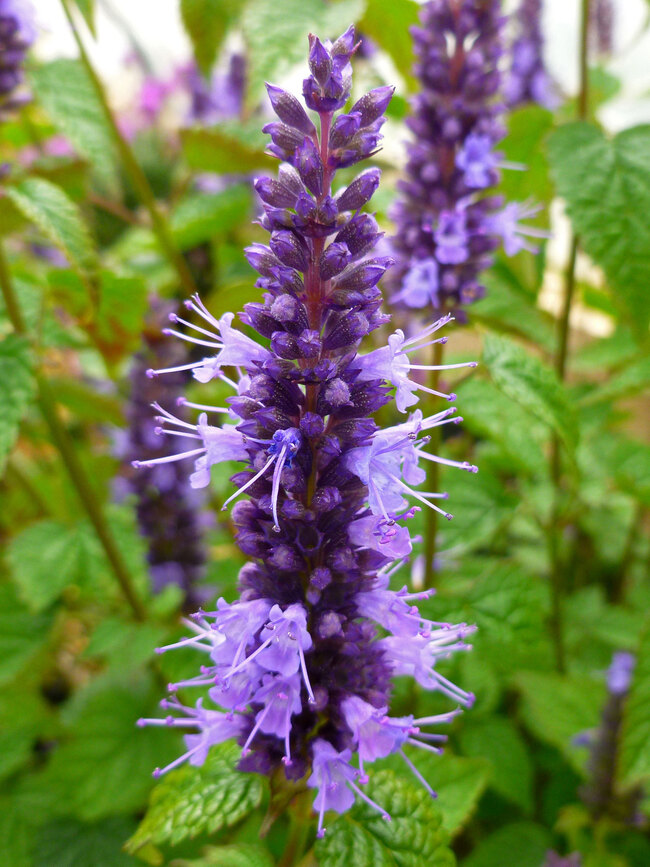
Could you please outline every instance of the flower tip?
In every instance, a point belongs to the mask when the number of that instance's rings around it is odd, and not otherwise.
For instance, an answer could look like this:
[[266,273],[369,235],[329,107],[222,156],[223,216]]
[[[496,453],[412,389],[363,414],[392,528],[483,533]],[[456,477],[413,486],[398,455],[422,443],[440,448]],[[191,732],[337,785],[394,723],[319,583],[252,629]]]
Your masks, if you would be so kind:
[[317,839],[321,839],[325,836],[326,830],[327,829],[323,828],[319,830],[318,829],[317,836],[316,834]]
[[144,718],[139,718],[136,723],[136,724],[138,727],[142,727],[146,726],[146,722]]
[[163,328],[161,332],[163,335],[167,336],[171,336],[172,334],[172,330],[168,328]]
[[154,779],[158,779],[161,775],[163,771],[159,768],[155,768],[153,772],[152,771],[152,776]]
[[448,520],[452,520],[454,516],[450,513],[445,513],[445,518]]
[[189,310],[191,310],[192,309],[193,303],[192,299],[186,299],[184,302],[184,306]]
[[455,401],[457,397],[457,394],[452,392],[448,396],[448,401],[451,402]]
[[131,466],[134,468],[139,469],[141,466],[141,462],[138,460],[135,460],[131,461]]
[[472,368],[476,368],[478,366],[478,362],[476,361],[472,361],[474,362],[469,362],[469,364],[468,366]]
[[156,377],[157,373],[155,370],[150,368],[146,370],[146,374],[147,378],[151,379],[155,377]]
[[274,524],[272,528],[272,531],[277,534],[279,534],[281,531],[280,525]]
[[283,763],[285,767],[291,767],[293,763],[292,762],[291,758],[287,756],[283,756],[282,759],[282,763]]
[[173,323],[177,323],[178,321],[178,317],[176,313],[171,311],[168,315],[168,320]]
[[176,400],[176,406],[184,406],[187,404],[187,400],[188,399],[183,396],[179,396]]
[[387,813],[383,813],[381,817],[387,823],[392,821],[392,817]]
[[155,648],[155,653],[158,654],[163,654],[165,651],[166,650],[162,647],[159,647]]

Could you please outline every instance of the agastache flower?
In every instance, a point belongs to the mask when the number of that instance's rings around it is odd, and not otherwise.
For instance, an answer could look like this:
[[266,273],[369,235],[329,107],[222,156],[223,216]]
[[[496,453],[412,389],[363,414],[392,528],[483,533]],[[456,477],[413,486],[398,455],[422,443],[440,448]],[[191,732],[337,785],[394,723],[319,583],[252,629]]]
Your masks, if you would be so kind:
[[[506,162],[496,147],[505,134],[500,117],[503,111],[501,62],[504,52],[502,36],[503,21],[498,0],[477,3],[473,0],[429,0],[420,10],[421,26],[412,29],[416,59],[414,71],[421,84],[407,122],[414,139],[409,144],[405,177],[398,184],[400,195],[392,213],[398,230],[390,243],[398,263],[390,277],[392,304],[412,309],[455,310],[462,319],[462,308],[483,296],[485,290],[480,281],[480,273],[490,266],[501,242],[497,219],[511,220],[511,211],[501,211],[503,201],[492,193],[504,169],[524,169],[518,164]],[[506,252],[510,256],[524,245],[507,245]],[[532,215],[518,211],[519,217]]]
[[[404,423],[380,431],[371,416],[394,397],[401,412],[417,403],[421,387],[410,372],[430,368],[417,362],[417,351],[444,338],[436,334],[450,319],[439,320],[411,338],[397,330],[384,347],[360,353],[361,340],[389,320],[381,311],[380,280],[393,262],[372,252],[380,236],[375,219],[361,211],[378,187],[379,171],[363,170],[346,188],[332,188],[336,170],[362,160],[376,149],[391,88],[379,88],[360,98],[347,113],[340,113],[350,94],[354,31],[352,27],[332,44],[310,37],[310,74],[303,86],[306,108],[292,95],[269,84],[269,96],[278,120],[268,125],[271,153],[285,161],[276,177],[261,177],[254,182],[264,210],[260,222],[270,235],[269,245],[253,244],[245,253],[258,274],[264,300],[247,304],[239,319],[258,334],[255,340],[235,328],[233,313],[215,319],[197,296],[188,303],[189,318],[176,318],[167,333],[206,349],[206,358],[181,367],[202,383],[217,378],[233,389],[226,407],[184,402],[201,413],[193,424],[158,406],[161,433],[191,440],[189,450],[140,464],[147,465],[194,459],[193,486],[207,485],[213,463],[234,459],[245,466],[231,478],[237,488],[228,500],[239,546],[250,559],[239,574],[240,599],[230,604],[220,599],[214,612],[199,611],[190,622],[193,634],[159,651],[192,646],[205,658],[196,677],[170,685],[170,691],[206,688],[216,716],[171,701],[176,714],[166,724],[199,728],[182,760],[199,761],[205,745],[233,735],[242,747],[241,768],[269,774],[282,769],[288,780],[306,779],[317,792],[314,804],[322,836],[326,811],[344,812],[359,798],[389,818],[363,791],[367,763],[396,751],[431,794],[432,790],[403,749],[414,745],[437,752],[443,736],[421,732],[419,727],[449,722],[458,711],[422,719],[388,717],[392,675],[414,675],[424,687],[450,696],[456,704],[469,706],[472,698],[437,671],[437,664],[465,645],[472,627],[433,623],[419,614],[417,603],[431,594],[390,589],[391,576],[412,552],[408,521],[422,505],[432,508],[446,493],[416,491],[423,479],[422,460],[442,460],[425,449],[430,428],[460,420],[452,407],[425,418],[418,409]],[[443,461],[473,471],[471,464]],[[149,371],[154,379],[169,369]]]
[[28,50],[36,38],[35,14],[33,5],[27,0],[0,0],[0,119],[10,110],[21,105],[24,100],[17,91],[24,80],[23,65]]
[[532,102],[553,110],[558,104],[557,93],[545,67],[543,58],[542,9],[542,0],[522,0],[514,17],[517,34],[510,48],[510,67],[504,83],[504,93],[507,104],[512,107]]

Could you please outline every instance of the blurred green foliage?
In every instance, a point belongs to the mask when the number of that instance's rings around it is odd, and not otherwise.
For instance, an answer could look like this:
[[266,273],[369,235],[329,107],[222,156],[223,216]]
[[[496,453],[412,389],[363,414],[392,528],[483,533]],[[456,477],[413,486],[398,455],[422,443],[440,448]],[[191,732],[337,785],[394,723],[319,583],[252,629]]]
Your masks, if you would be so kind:
[[[453,724],[444,757],[425,755],[417,765],[439,794],[433,803],[399,761],[384,760],[373,774],[367,790],[392,812],[390,825],[361,803],[329,824],[325,839],[315,842],[307,798],[299,791],[292,805],[274,803],[265,779],[233,771],[237,751],[230,743],[214,749],[203,768],[183,767],[155,785],[150,772],[178,755],[180,738],[166,729],[136,729],[138,717],[155,715],[166,682],[196,673],[193,651],[157,658],[153,648],[181,637],[179,592],[153,596],[131,500],[115,506],[111,487],[121,470],[113,443],[122,426],[130,359],[140,343],[150,293],[181,300],[178,280],[120,162],[96,92],[81,61],[62,59],[36,65],[29,71],[33,100],[3,126],[0,161],[14,164],[0,182],[0,237],[25,334],[16,334],[14,313],[0,301],[0,466],[3,470],[0,533],[5,544],[0,586],[0,838],[7,867],[121,867],[128,864],[258,867],[281,863],[297,824],[304,826],[302,867],[346,865],[541,867],[548,849],[582,852],[584,867],[647,867],[650,764],[650,541],[650,443],[648,436],[650,281],[650,126],[634,127],[612,137],[598,125],[597,108],[618,91],[611,72],[593,69],[590,122],[564,122],[573,114],[570,100],[553,113],[531,106],[511,114],[504,157],[528,165],[526,172],[505,172],[501,191],[507,198],[540,202],[543,222],[559,196],[593,268],[580,270],[575,299],[581,315],[572,336],[566,381],[556,375],[557,322],[547,292],[563,285],[563,274],[544,254],[497,260],[487,277],[488,295],[471,309],[469,326],[449,333],[452,355],[481,357],[478,371],[453,383],[465,424],[444,444],[445,454],[479,463],[480,475],[442,474],[457,517],[443,528],[437,595],[422,608],[434,620],[465,620],[479,625],[472,653],[455,662],[461,684],[477,693],[475,708]],[[417,14],[413,0],[241,0],[181,0],[180,11],[199,65],[206,72],[223,61],[229,38],[241,39],[247,64],[246,99],[241,117],[210,126],[186,124],[179,130],[153,124],[135,131],[132,143],[174,238],[213,313],[235,310],[259,295],[241,249],[259,237],[249,176],[270,164],[262,134],[264,82],[281,80],[303,62],[308,31],[334,37],[354,19],[373,42],[376,54],[357,62],[358,88],[397,83],[388,132],[393,142],[403,138],[402,117],[414,86],[409,28]],[[589,811],[580,794],[591,773],[583,734],[598,730],[605,701],[605,672],[614,651],[636,653],[637,663],[619,734],[610,798],[632,798],[635,815]],[[143,621],[133,616],[38,406],[38,376],[50,382],[60,418],[147,615]],[[232,600],[242,559],[225,518],[208,531],[210,557],[205,592]],[[397,683],[394,708],[400,713],[435,714],[437,701]],[[558,671],[550,575],[560,565],[564,663]],[[386,166],[378,216],[388,230],[397,166]],[[224,501],[233,467],[213,468],[212,503]],[[93,0],[74,0],[88,25],[94,22]],[[62,134],[70,148],[50,154],[47,143]],[[560,444],[560,476],[548,458]]]

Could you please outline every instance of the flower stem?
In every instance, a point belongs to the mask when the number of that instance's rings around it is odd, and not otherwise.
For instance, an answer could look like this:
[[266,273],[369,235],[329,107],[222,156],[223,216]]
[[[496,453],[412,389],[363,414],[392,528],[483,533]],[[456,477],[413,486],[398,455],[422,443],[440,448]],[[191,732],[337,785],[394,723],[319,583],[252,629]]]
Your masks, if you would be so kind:
[[[424,542],[425,548],[424,552],[425,566],[424,585],[426,589],[432,588],[434,583],[434,562],[437,551],[437,537],[439,513],[433,509],[427,509],[425,520],[425,538]],[[438,491],[440,482],[440,464],[430,461],[427,476],[427,491]],[[441,440],[442,427],[436,426],[431,429],[431,450],[434,455],[438,453]],[[443,343],[435,343],[433,349],[433,365],[439,367],[443,362]],[[437,391],[439,388],[440,370],[432,370],[430,374],[429,387]]]
[[[558,435],[554,435],[551,442],[550,466],[551,478],[554,490],[554,499],[549,530],[549,555],[551,566],[551,628],[555,649],[556,667],[560,673],[566,670],[564,631],[563,598],[565,590],[564,566],[560,550],[562,499],[562,478],[561,445]],[[576,283],[576,266],[579,240],[576,234],[571,235],[569,259],[565,274],[565,289],[558,327],[558,342],[555,357],[555,371],[561,383],[565,380],[569,352],[570,318]],[[580,68],[580,82],[577,103],[577,117],[585,121],[588,111],[589,90],[588,73],[588,32],[590,12],[590,0],[582,0],[581,11],[580,46],[579,62]]]
[[[37,389],[37,402],[44,419],[50,430],[53,442],[59,453],[74,487],[84,507],[93,526],[124,597],[130,606],[136,620],[141,621],[145,620],[145,610],[133,587],[130,575],[91,484],[79,459],[74,445],[59,415],[54,395],[48,381],[38,369],[35,374]],[[17,334],[27,336],[27,329],[15,295],[9,269],[0,244],[0,287],[10,319]]]
[[60,0],[77,45],[82,63],[86,70],[115,142],[120,157],[141,202],[148,212],[153,230],[157,237],[162,250],[171,265],[177,273],[180,282],[188,296],[196,293],[196,287],[190,271],[181,253],[177,247],[166,219],[159,208],[149,183],[130,146],[122,134],[108,102],[104,88],[90,60],[69,7],[69,0]]

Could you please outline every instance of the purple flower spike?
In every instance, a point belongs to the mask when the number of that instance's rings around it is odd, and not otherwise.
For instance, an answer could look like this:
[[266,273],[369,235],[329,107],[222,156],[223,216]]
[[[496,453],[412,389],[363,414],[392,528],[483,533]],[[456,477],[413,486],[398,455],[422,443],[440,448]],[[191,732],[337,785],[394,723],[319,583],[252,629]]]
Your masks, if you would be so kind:
[[[240,319],[258,334],[255,340],[235,327],[232,312],[215,319],[196,295],[187,302],[187,318],[175,317],[167,333],[201,348],[202,360],[152,371],[150,375],[190,373],[199,384],[217,379],[233,391],[224,408],[184,401],[199,412],[195,424],[157,405],[159,435],[191,441],[185,451],[138,462],[142,466],[165,467],[183,458],[194,459],[193,487],[208,485],[212,465],[233,459],[240,464],[224,508],[231,505],[236,541],[249,560],[239,573],[239,600],[193,616],[190,636],[172,647],[193,647],[204,655],[198,676],[169,686],[171,691],[201,688],[219,710],[185,707],[172,698],[166,705],[175,712],[159,724],[200,728],[181,761],[201,762],[209,745],[232,735],[242,747],[240,768],[269,774],[282,771],[288,780],[304,779],[317,791],[314,804],[322,837],[326,811],[343,812],[360,798],[389,821],[389,815],[362,791],[368,763],[396,751],[431,795],[432,789],[403,750],[405,743],[438,753],[445,736],[420,732],[420,727],[448,723],[457,711],[421,720],[388,717],[392,675],[409,674],[467,707],[472,698],[443,677],[437,665],[456,650],[465,650],[470,627],[435,623],[421,616],[417,604],[431,594],[392,589],[391,576],[414,549],[407,522],[424,505],[450,515],[436,504],[448,495],[416,490],[425,477],[422,461],[440,461],[475,473],[472,464],[442,460],[427,449],[430,428],[460,421],[453,406],[425,418],[417,408],[405,423],[380,430],[371,416],[393,398],[401,413],[416,405],[422,390],[419,373],[432,367],[417,360],[422,349],[447,339],[437,334],[452,318],[446,315],[408,339],[400,329],[369,352],[360,352],[361,341],[386,322],[379,285],[394,260],[374,253],[381,234],[373,217],[363,211],[379,184],[380,171],[367,168],[346,186],[335,185],[336,169],[356,163],[375,149],[392,88],[379,88],[361,97],[349,112],[337,114],[349,98],[355,38],[353,27],[332,44],[310,37],[309,76],[304,85],[306,111],[293,96],[271,85],[268,92],[279,120],[268,125],[269,151],[285,161],[276,177],[260,177],[255,182],[263,213],[259,223],[270,235],[268,245],[257,243],[245,250],[249,264],[258,272],[263,298],[246,304]],[[450,250],[472,243],[472,225],[460,206],[446,233]],[[450,402],[455,395],[432,392]]]
[[30,0],[0,0],[0,119],[11,110],[20,106],[25,101],[18,91],[24,79],[23,64],[28,50],[36,38],[35,12]]
[[521,0],[519,8],[515,16],[515,23],[518,31],[510,50],[510,69],[505,81],[504,92],[507,103],[512,108],[532,101],[549,109],[555,109],[559,102],[554,86],[545,68],[543,57],[542,12],[542,0]]
[[[500,66],[504,51],[502,36],[503,23],[498,0],[477,3],[473,0],[430,0],[420,8],[421,26],[412,29],[416,59],[414,72],[421,86],[413,101],[413,114],[406,120],[412,134],[404,180],[398,184],[400,195],[392,214],[398,230],[390,242],[398,264],[389,278],[393,303],[404,308],[459,312],[485,293],[479,281],[481,272],[490,266],[503,235],[493,221],[503,203],[492,192],[500,180],[502,169],[524,169],[521,165],[505,162],[496,147],[505,133],[501,119],[504,108]],[[533,249],[521,243],[504,245],[508,256],[512,249]],[[529,232],[524,226],[518,234]]]

